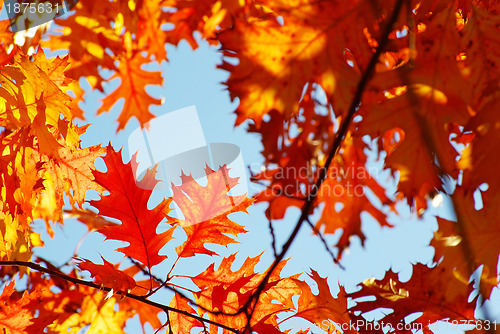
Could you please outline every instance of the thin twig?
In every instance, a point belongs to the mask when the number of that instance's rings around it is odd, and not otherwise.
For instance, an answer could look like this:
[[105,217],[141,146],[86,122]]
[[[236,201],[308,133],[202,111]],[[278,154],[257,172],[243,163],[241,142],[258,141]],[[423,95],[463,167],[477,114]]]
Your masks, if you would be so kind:
[[[82,285],[109,292],[113,289],[107,287],[98,285],[94,283],[69,276],[61,272],[46,268],[32,262],[22,261],[0,261],[0,266],[17,266],[28,267],[35,270],[49,274],[52,276],[58,277],[78,285]],[[170,311],[175,312],[194,319],[220,327],[230,331],[234,333],[238,333],[238,330],[211,320],[190,313],[186,311],[181,310],[149,300],[146,297],[120,291],[116,292],[116,293],[130,298],[160,309],[166,312]]]
[[314,226],[308,217],[306,220],[306,221],[311,228],[318,236],[322,242],[325,248],[332,258],[335,263],[343,270],[345,270],[345,267],[341,264],[339,262],[337,258],[333,253],[322,233]]
[[270,208],[268,208],[266,214],[266,215],[268,219],[269,228],[272,238],[272,243],[271,241],[274,256],[276,259],[277,255],[276,240],[276,239],[273,226],[271,217]]

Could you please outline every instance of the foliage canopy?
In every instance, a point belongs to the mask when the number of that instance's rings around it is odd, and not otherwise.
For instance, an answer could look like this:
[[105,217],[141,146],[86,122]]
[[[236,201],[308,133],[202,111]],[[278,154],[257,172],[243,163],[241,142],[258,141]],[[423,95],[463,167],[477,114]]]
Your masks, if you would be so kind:
[[[9,21],[0,21],[0,260],[3,291],[0,296],[0,328],[5,333],[77,333],[84,327],[88,333],[122,333],[127,320],[137,315],[142,327],[174,333],[218,333],[289,333],[286,320],[299,317],[317,325],[331,321],[343,325],[363,319],[363,314],[381,308],[394,310],[381,319],[396,332],[412,332],[396,328],[412,314],[428,333],[430,324],[443,320],[475,323],[475,310],[499,283],[500,227],[498,209],[500,187],[495,152],[500,151],[500,3],[493,1],[420,1],[384,0],[362,1],[308,0],[155,0],[103,1],[81,0],[70,15],[55,20],[56,28],[39,27],[33,37],[8,31]],[[125,164],[120,153],[107,146],[80,147],[80,138],[88,126],[75,126],[74,118],[85,119],[79,104],[85,94],[78,81],[85,77],[93,89],[103,91],[103,82],[120,77],[120,86],[102,99],[98,113],[108,112],[118,100],[126,100],[117,121],[120,132],[133,116],[143,125],[155,117],[148,108],[162,102],[146,93],[146,85],[162,85],[161,72],[145,70],[143,65],[167,60],[165,45],[187,41],[193,49],[199,47],[195,34],[221,50],[221,69],[230,73],[225,84],[232,100],[238,99],[236,127],[245,121],[249,132],[261,134],[266,170],[251,178],[267,187],[259,195],[241,200],[231,211],[223,210],[237,179],[224,180],[217,171],[207,170],[208,184],[201,187],[184,174],[182,184],[174,186],[174,195],[150,210],[146,205],[152,191],[134,182],[134,160]],[[403,200],[421,217],[434,196],[450,196],[457,216],[455,222],[438,217],[439,228],[430,243],[435,248],[434,265],[414,264],[411,280],[402,283],[391,270],[380,280],[368,279],[355,292],[332,294],[326,280],[313,270],[310,274],[281,277],[285,255],[305,221],[323,242],[323,235],[343,231],[336,246],[339,259],[355,235],[364,241],[361,214],[369,214],[382,226],[390,227],[386,216]],[[235,254],[223,258],[218,268],[213,264],[189,280],[196,289],[178,283],[177,277],[187,277],[175,267],[186,258],[205,254],[217,258],[222,256],[205,245],[235,243],[245,230],[230,213],[243,212],[256,201],[266,203],[269,223],[283,218],[288,208],[297,206],[302,213],[292,234],[265,272],[254,270],[261,257],[248,258],[239,268],[234,268]],[[126,256],[122,264],[78,259],[64,272],[32,251],[44,245],[33,227],[34,220],[43,219],[49,234],[53,235],[51,222],[62,224],[65,210],[78,218],[92,231],[129,244],[117,250]],[[376,153],[397,182],[397,193],[392,194],[371,175],[367,167],[367,152]],[[187,240],[175,249],[178,259],[165,277],[154,276],[150,269],[166,260],[162,248],[170,246],[175,231],[184,231]],[[163,288],[171,291],[174,298],[160,305],[153,296]],[[169,215],[174,201],[184,214],[184,221]],[[105,160],[106,172],[96,170],[93,163],[99,155]],[[150,170],[140,182],[155,185],[155,170]],[[67,51],[67,56],[47,58],[44,50]],[[309,221],[309,215],[320,206],[324,207],[318,221]],[[85,200],[89,189],[100,193],[100,200]],[[342,332],[384,333],[363,327]],[[196,224],[185,223],[193,217],[213,217]],[[81,280],[81,271],[89,271],[93,281]],[[478,331],[494,332],[493,327],[477,326]],[[103,70],[113,71],[111,79],[104,76]],[[287,172],[307,169],[305,175]],[[348,188],[364,189],[355,195]],[[350,297],[358,302],[348,307]]]

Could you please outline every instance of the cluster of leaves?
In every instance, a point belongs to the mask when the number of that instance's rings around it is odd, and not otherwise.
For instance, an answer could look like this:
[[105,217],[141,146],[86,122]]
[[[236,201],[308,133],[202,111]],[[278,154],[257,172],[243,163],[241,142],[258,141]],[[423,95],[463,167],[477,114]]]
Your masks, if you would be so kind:
[[[288,333],[285,320],[298,316],[313,323],[328,321],[347,324],[380,307],[394,310],[383,319],[396,327],[410,315],[421,314],[413,321],[425,326],[443,319],[473,321],[478,298],[469,301],[472,292],[487,299],[499,282],[498,265],[500,229],[495,208],[487,210],[500,196],[495,159],[490,154],[499,149],[500,69],[500,5],[493,1],[421,1],[383,0],[371,1],[297,0],[225,1],[155,0],[103,1],[81,0],[67,18],[55,20],[58,28],[47,31],[41,26],[32,37],[8,31],[9,21],[0,22],[0,260],[4,288],[0,298],[0,328],[7,333],[75,333],[86,327],[89,333],[122,333],[127,320],[137,314],[142,325],[175,333],[190,333],[193,328],[206,333],[229,332]],[[85,117],[78,105],[84,98],[78,79],[86,77],[92,88],[104,92],[102,82],[120,77],[120,86],[104,98],[98,113],[109,111],[118,100],[126,99],[118,120],[118,132],[135,116],[142,125],[154,117],[148,107],[161,103],[146,92],[146,85],[162,85],[161,73],[142,69],[144,64],[166,60],[165,43],[176,45],[183,39],[196,49],[195,33],[221,49],[223,60],[220,68],[230,73],[226,83],[231,99],[238,98],[237,125],[250,119],[249,131],[261,134],[266,170],[252,177],[267,187],[253,199],[235,198],[236,206],[227,208],[228,192],[238,181],[227,177],[227,169],[207,170],[208,186],[202,187],[184,174],[182,184],[174,187],[174,195],[150,210],[147,206],[155,181],[155,170],[148,171],[139,184],[134,180],[134,159],[125,165],[119,152],[99,146],[80,148],[80,137],[87,129],[74,125],[73,119]],[[283,218],[287,209],[293,206],[303,210],[297,229],[316,206],[325,205],[321,216],[313,228],[314,233],[327,234],[343,230],[337,245],[340,257],[354,235],[363,240],[361,213],[368,213],[383,226],[389,226],[387,212],[404,199],[420,216],[425,212],[428,200],[438,193],[450,196],[456,212],[456,222],[438,218],[439,228],[430,244],[435,248],[434,266],[414,265],[411,279],[404,283],[391,271],[381,280],[366,280],[359,291],[347,295],[342,287],[338,296],[333,298],[326,280],[313,271],[306,280],[281,276],[284,254],[294,239],[295,232],[273,264],[262,273],[254,271],[260,257],[249,258],[234,272],[235,254],[223,258],[218,268],[213,264],[189,280],[198,288],[194,290],[179,283],[178,262],[202,254],[221,257],[205,244],[229,245],[246,230],[227,216],[233,212],[245,212],[254,200],[267,203],[269,221]],[[44,219],[48,233],[52,233],[50,221],[62,224],[65,198],[72,214],[107,238],[129,243],[119,250],[134,263],[125,269],[104,259],[101,265],[83,259],[65,273],[32,253],[34,247],[44,245],[33,228],[33,220]],[[367,168],[367,152],[375,150],[397,181],[397,194],[389,197]],[[161,250],[169,247],[175,230],[184,231],[187,240],[175,249],[177,258],[166,277],[155,277],[150,269],[166,260]],[[160,289],[169,289],[173,296],[168,305],[152,301]],[[173,219],[169,213],[173,200],[183,213],[185,220]],[[67,50],[66,57],[46,58],[43,47],[54,51]],[[94,169],[95,159],[103,154],[107,172]],[[100,200],[86,201],[85,195],[91,189],[101,194]],[[474,292],[470,277],[479,267],[478,291]],[[81,271],[90,271],[93,282],[81,280]],[[347,298],[362,299],[348,310]],[[24,291],[15,282],[27,275]],[[358,195],[348,189],[356,186],[366,190]],[[112,79],[103,77],[103,69],[113,71]],[[165,311],[167,321],[160,321],[159,311]],[[318,294],[313,293],[311,285],[318,285]]]

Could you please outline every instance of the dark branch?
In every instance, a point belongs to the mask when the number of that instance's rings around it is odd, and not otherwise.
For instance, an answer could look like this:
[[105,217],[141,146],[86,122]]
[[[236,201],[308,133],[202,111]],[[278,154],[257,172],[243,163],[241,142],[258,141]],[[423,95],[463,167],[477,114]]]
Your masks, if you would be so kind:
[[[0,266],[19,266],[28,267],[34,270],[40,271],[76,284],[90,287],[108,292],[112,290],[110,287],[100,286],[94,283],[69,276],[61,272],[43,267],[35,263],[23,261],[0,261]],[[160,309],[166,312],[171,311],[193,318],[203,323],[208,323],[225,329],[234,333],[238,333],[238,330],[202,317],[192,314],[186,311],[180,310],[149,300],[144,296],[139,296],[134,294],[117,291],[116,293],[152,306]]]
[[[252,315],[259,298],[272,274],[284,257],[295,239],[301,227],[308,217],[318,193],[319,189],[326,177],[327,171],[334,157],[339,149],[352,121],[361,101],[363,93],[372,75],[379,58],[386,46],[388,41],[389,35],[395,22],[396,22],[402,7],[403,0],[398,0],[395,4],[392,15],[389,19],[381,37],[379,44],[359,82],[353,99],[349,109],[335,137],[325,165],[320,171],[319,177],[302,209],[300,217],[294,229],[270,268],[254,293],[244,306],[240,309],[238,313],[250,306],[253,300],[256,301],[251,313]],[[247,323],[247,329],[250,329],[250,323]]]
[[272,238],[272,245],[273,253],[275,258],[277,257],[276,240],[276,239],[273,226],[271,217],[270,208],[268,208],[266,214],[266,215],[268,219],[269,228]]

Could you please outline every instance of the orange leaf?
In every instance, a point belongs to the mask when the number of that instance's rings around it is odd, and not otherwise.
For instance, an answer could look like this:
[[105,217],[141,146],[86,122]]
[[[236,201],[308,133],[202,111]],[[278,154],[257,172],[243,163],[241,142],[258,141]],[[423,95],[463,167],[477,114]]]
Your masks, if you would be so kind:
[[0,298],[0,332],[5,333],[20,334],[39,333],[43,332],[44,328],[55,320],[56,316],[47,311],[41,311],[35,319],[34,308],[30,304],[34,303],[38,304],[39,302],[40,293],[37,291],[31,293],[27,293],[20,297],[18,292],[14,288],[16,282],[12,282],[5,286]]
[[216,311],[234,312],[246,302],[250,295],[260,282],[262,274],[256,274],[254,271],[255,266],[260,260],[260,255],[252,258],[247,258],[241,267],[236,271],[232,271],[231,267],[236,258],[236,254],[232,254],[228,257],[223,259],[217,271],[215,265],[211,264],[206,270],[192,279],[195,284],[203,290],[196,293],[198,301],[210,309]]
[[[203,324],[198,320],[184,315],[176,312],[170,312],[169,316],[170,324],[173,333],[191,333],[191,329],[195,327],[203,327]],[[190,313],[195,313],[195,311],[188,303],[186,299],[177,294],[175,294],[170,303],[169,306],[174,308],[180,310],[186,311]]]
[[[351,320],[347,310],[347,299],[344,288],[340,286],[340,291],[337,298],[334,298],[331,293],[327,282],[327,278],[321,278],[316,271],[312,270],[312,274],[308,275],[316,282],[319,291],[317,295],[313,294],[309,285],[305,282],[299,280],[295,280],[298,285],[302,290],[301,295],[298,301],[298,307],[294,317],[301,317],[315,324],[322,323],[323,320],[331,320],[336,323],[341,324],[350,324]],[[343,333],[357,333],[349,329]]]
[[38,68],[39,68],[48,75],[49,79],[57,85],[61,87],[62,86],[66,86],[72,82],[73,80],[65,76],[64,72],[69,64],[68,56],[61,58],[59,56],[53,59],[47,59],[44,51],[41,47],[40,49],[34,56],[34,61]]
[[[234,313],[244,306],[250,297],[256,290],[265,274],[266,273],[255,273],[255,266],[260,262],[260,255],[252,258],[247,258],[238,270],[234,271],[231,268],[236,258],[236,254],[232,254],[228,257],[223,259],[217,271],[214,264],[210,265],[205,271],[192,278],[193,282],[202,290],[195,293],[197,303],[211,310]],[[271,276],[268,283],[264,288],[258,302],[255,306],[254,316],[251,321],[252,328],[255,324],[255,330],[259,330],[263,333],[275,333],[278,327],[277,314],[281,312],[287,311],[293,307],[292,297],[301,293],[300,289],[295,280],[300,274],[281,279],[280,274],[287,261],[282,261],[275,270]],[[237,329],[242,329],[248,324],[244,312],[236,316],[229,316],[222,314],[209,314],[210,319]]]
[[[329,97],[333,97],[333,109],[340,114],[347,109],[358,75],[355,66],[364,67],[372,54],[371,48],[363,31],[372,15],[364,3],[299,0],[291,6],[289,2],[281,0],[266,1],[266,9],[273,14],[251,22],[236,19],[232,27],[222,32],[217,36],[226,57],[237,57],[239,61],[238,66],[226,61],[219,67],[231,73],[226,83],[233,99],[239,97],[237,125],[247,119],[253,119],[258,128],[263,115],[274,109],[283,114],[286,120],[299,112],[299,102],[306,83],[315,82],[321,85]],[[357,56],[354,68],[348,65],[344,52],[347,49]],[[276,17],[281,17],[281,23]]]
[[98,111],[99,114],[105,111],[109,111],[116,102],[124,97],[125,103],[118,119],[119,125],[118,130],[123,129],[131,117],[136,116],[142,126],[155,116],[149,112],[149,106],[162,104],[160,100],[152,97],[147,93],[145,89],[147,85],[162,85],[162,80],[160,72],[154,72],[146,71],[141,68],[147,60],[139,52],[132,58],[125,58],[121,60],[117,73],[112,78],[121,77],[121,84],[117,89],[103,99],[103,104]]
[[[246,194],[238,196],[231,196],[227,193],[237,184],[237,179],[228,176],[228,170],[225,165],[216,172],[207,167],[205,170],[208,181],[206,188],[200,185],[191,176],[181,175],[182,185],[172,187],[173,199],[181,210],[185,218],[180,223],[187,235],[187,241],[176,249],[180,257],[190,257],[198,253],[212,255],[216,253],[204,247],[207,242],[225,246],[236,241],[225,234],[236,235],[246,232],[242,226],[230,220],[227,216],[232,213],[239,212],[246,212],[247,208],[252,204],[253,200],[246,198]],[[180,221],[171,219],[171,223]]]
[[[77,203],[81,206],[83,204],[85,196],[87,190],[94,189],[100,193],[104,190],[101,185],[97,184],[92,173],[94,170],[94,162],[96,158],[105,152],[105,148],[97,145],[81,149],[73,149],[61,146],[59,149],[59,159],[55,160],[49,160],[46,164],[46,169],[51,174],[55,189],[59,196],[57,196],[58,205],[62,208],[64,203],[63,194],[64,190],[69,197],[71,204]],[[72,188],[72,192],[68,189]]]
[[421,264],[415,264],[413,268],[412,278],[407,282],[400,282],[396,273],[389,271],[382,280],[369,279],[363,282],[361,290],[347,295],[355,299],[374,295],[375,299],[359,301],[349,310],[354,311],[368,312],[380,308],[387,308],[395,310],[383,318],[383,323],[389,323],[396,329],[398,323],[405,323],[404,318],[411,314],[422,312],[424,313],[413,322],[421,323],[424,328],[437,321],[448,318],[450,322],[454,320],[474,320],[475,302],[468,303],[467,299],[472,290],[472,285],[460,282],[454,278],[451,272],[441,265],[431,268]]
[[[441,261],[440,266],[446,268],[449,272],[453,272],[455,277],[449,280],[460,279],[467,282],[472,274],[471,270],[476,270],[482,265],[484,266],[481,273],[481,291],[488,299],[493,288],[500,283],[500,277],[497,273],[497,269],[500,250],[500,245],[497,241],[500,237],[500,230],[494,226],[499,222],[500,213],[497,206],[476,210],[473,196],[467,193],[463,187],[457,187],[453,195],[453,199],[456,204],[458,215],[462,221],[458,222],[451,221],[437,217],[439,228],[430,244],[435,248],[435,261]],[[464,257],[464,248],[470,249],[470,254]],[[498,193],[493,198],[496,202],[500,198]],[[462,229],[457,225],[462,224]],[[464,245],[465,241],[469,245]]]
[[392,203],[385,193],[385,189],[372,177],[366,166],[366,156],[363,151],[367,145],[359,138],[353,138],[350,133],[346,137],[342,146],[342,150],[334,160],[319,191],[317,199],[318,203],[326,203],[322,214],[316,225],[319,231],[324,225],[324,233],[335,233],[339,228],[343,228],[343,233],[337,244],[340,256],[342,251],[349,246],[351,236],[357,235],[363,244],[365,237],[361,229],[361,212],[368,212],[382,226],[392,226],[387,222],[387,218],[384,212],[372,204],[366,194],[368,188],[383,205]]

